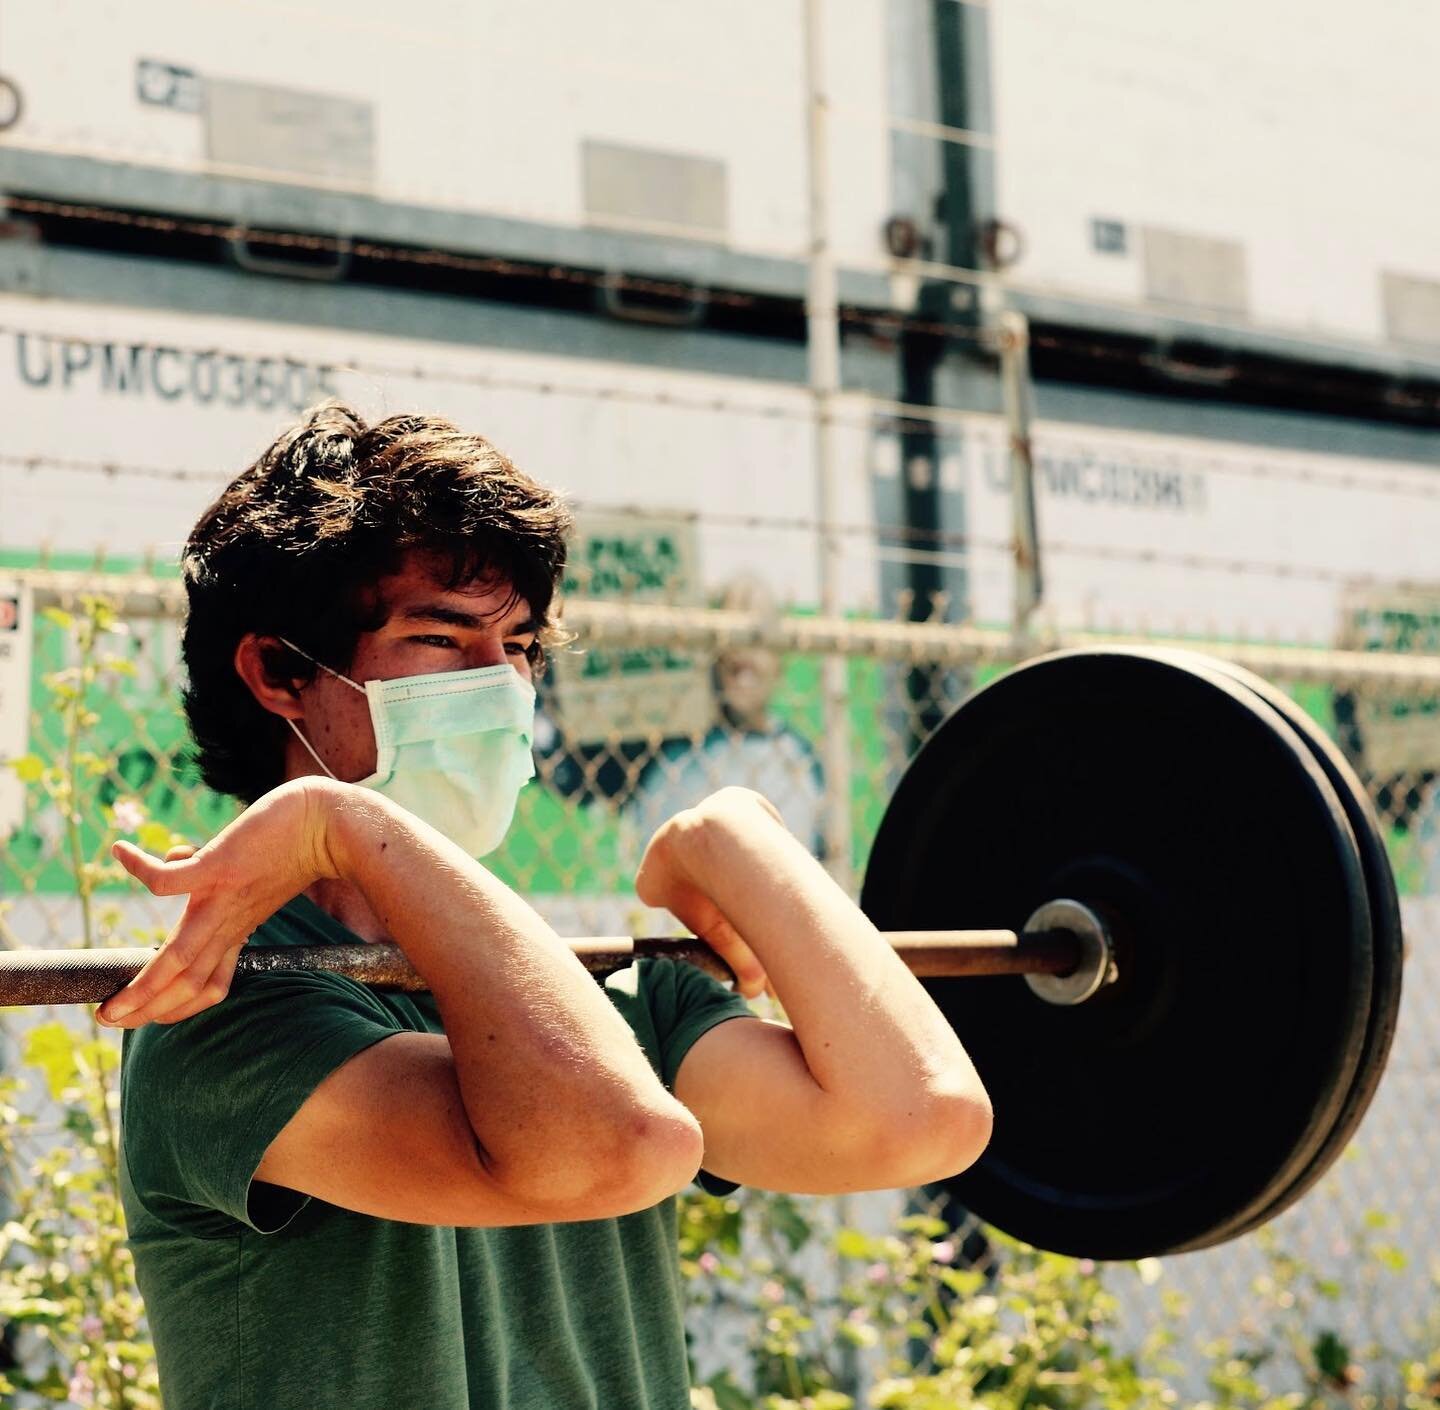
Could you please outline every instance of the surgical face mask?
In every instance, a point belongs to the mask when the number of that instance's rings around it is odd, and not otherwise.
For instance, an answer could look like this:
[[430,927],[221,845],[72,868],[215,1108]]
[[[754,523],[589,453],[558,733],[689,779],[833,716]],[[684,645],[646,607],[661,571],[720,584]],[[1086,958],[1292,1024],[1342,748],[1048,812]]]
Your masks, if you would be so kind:
[[[376,771],[356,783],[376,790],[439,830],[474,858],[485,856],[501,843],[513,818],[519,790],[535,774],[532,751],[535,691],[511,665],[367,681],[363,686],[328,667],[283,638],[284,644],[368,698],[377,751]],[[311,756],[330,777],[335,777],[292,719],[290,726]]]

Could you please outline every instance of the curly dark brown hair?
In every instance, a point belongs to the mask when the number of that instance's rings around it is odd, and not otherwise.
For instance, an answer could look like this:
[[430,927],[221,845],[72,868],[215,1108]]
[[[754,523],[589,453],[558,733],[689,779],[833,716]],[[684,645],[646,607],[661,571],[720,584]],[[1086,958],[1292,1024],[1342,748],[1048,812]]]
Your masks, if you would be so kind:
[[[389,611],[374,586],[413,550],[434,555],[440,581],[448,590],[487,579],[506,581],[539,622],[548,625],[572,520],[561,496],[529,479],[489,442],[435,416],[397,414],[371,426],[346,405],[329,402],[277,439],[203,514],[190,534],[181,562],[189,606],[182,642],[189,682],[183,698],[200,775],[211,788],[250,803],[283,781],[285,723],[258,703],[234,668],[234,654],[245,633],[285,637],[333,669],[347,672],[360,633],[382,627]],[[278,644],[266,654],[265,667],[276,682],[313,679],[314,665]]]

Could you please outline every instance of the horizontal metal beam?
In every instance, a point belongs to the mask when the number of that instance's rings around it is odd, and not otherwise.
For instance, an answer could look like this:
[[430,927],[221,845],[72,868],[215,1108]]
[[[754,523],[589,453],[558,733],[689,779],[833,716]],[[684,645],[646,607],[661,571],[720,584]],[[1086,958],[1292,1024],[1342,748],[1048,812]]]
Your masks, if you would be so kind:
[[[389,199],[361,188],[329,187],[311,175],[293,179],[110,158],[81,151],[9,143],[0,152],[0,191],[121,209],[143,209],[180,218],[234,220],[258,229],[294,230],[475,255],[497,255],[523,261],[639,273],[775,297],[804,299],[806,275],[804,255],[730,249],[724,242],[679,235],[545,222],[477,210]],[[844,272],[844,294],[853,302],[885,307],[890,301],[888,275],[857,270]]]
[[[1035,633],[1019,647],[1009,630],[975,625],[773,614],[571,597],[564,605],[563,625],[589,647],[639,647],[663,642],[681,649],[714,653],[754,645],[789,654],[849,656],[908,665],[929,664],[944,667],[1009,664],[1051,650],[1110,646],[1176,649],[1215,655],[1276,681],[1338,681],[1399,691],[1440,692],[1440,656],[1347,650],[1268,643],[1210,642],[1191,639],[1072,631]],[[44,569],[12,570],[34,588],[36,606],[73,605],[82,593],[104,594],[126,618],[180,617],[186,598],[178,578]]]

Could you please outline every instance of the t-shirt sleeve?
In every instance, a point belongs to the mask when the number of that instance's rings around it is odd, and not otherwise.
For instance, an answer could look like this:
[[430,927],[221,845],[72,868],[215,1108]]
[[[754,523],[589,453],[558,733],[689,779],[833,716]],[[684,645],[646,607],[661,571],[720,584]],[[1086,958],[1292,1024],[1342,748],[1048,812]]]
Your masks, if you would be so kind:
[[655,976],[647,991],[660,1049],[660,1071],[665,1087],[672,1090],[681,1064],[695,1042],[712,1028],[730,1019],[755,1017],[746,999],[692,964],[660,960],[669,973]]
[[325,1078],[356,1054],[402,1029],[396,1019],[361,986],[331,974],[277,973],[239,978],[225,1001],[174,1025],[152,1025],[126,1033],[122,1085],[121,1142],[129,1183],[136,1197],[156,1219],[196,1237],[232,1237],[239,1225],[263,1234],[280,1231],[308,1202],[307,1195],[254,1180],[254,1173],[270,1144]]
[[[665,960],[641,961],[644,976],[642,986],[654,1025],[659,1052],[659,1072],[667,1089],[672,1090],[681,1064],[695,1042],[714,1027],[731,1019],[755,1017],[745,998],[691,964]],[[702,1169],[696,1181],[708,1194],[728,1194],[738,1187],[717,1177]]]

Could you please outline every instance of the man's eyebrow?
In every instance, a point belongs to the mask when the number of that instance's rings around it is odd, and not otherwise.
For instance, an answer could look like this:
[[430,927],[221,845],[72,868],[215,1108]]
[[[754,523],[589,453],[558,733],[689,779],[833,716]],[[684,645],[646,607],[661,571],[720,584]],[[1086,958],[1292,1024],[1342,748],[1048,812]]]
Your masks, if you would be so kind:
[[[405,609],[399,614],[402,620],[416,622],[433,622],[473,630],[480,630],[493,623],[493,618],[467,612],[438,603],[416,604]],[[505,636],[525,635],[538,632],[540,623],[532,617],[506,629]]]

